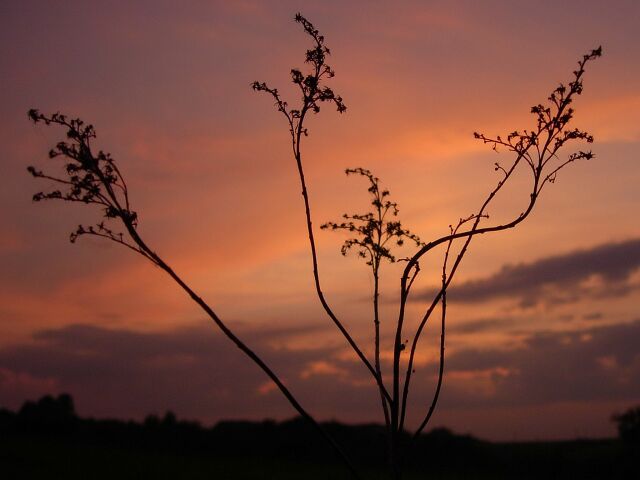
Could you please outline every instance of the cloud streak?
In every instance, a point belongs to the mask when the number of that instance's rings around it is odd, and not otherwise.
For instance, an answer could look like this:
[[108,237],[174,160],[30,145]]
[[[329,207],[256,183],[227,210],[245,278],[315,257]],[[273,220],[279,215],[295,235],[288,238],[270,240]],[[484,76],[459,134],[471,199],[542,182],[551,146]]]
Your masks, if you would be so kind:
[[[585,296],[590,295],[604,298],[625,295],[635,288],[629,281],[632,274],[640,268],[640,238],[623,242],[605,244],[586,250],[580,250],[561,255],[547,257],[531,263],[505,266],[496,273],[488,277],[452,286],[448,295],[452,302],[475,303],[507,298],[517,299],[521,307],[529,307],[543,302],[550,304],[576,301]],[[434,296],[431,291],[420,296],[421,299]]]
[[[149,413],[172,409],[181,416],[211,422],[226,418],[287,418],[295,413],[264,375],[224,338],[205,326],[146,333],[81,325],[73,325],[59,329],[39,331],[31,343],[0,349],[0,403],[15,409],[23,400],[47,393],[71,392],[76,398],[81,414],[140,418]],[[631,323],[603,326],[569,333],[539,332],[527,336],[518,348],[472,349],[454,351],[447,359],[445,387],[441,405],[442,410],[473,409],[480,416],[485,408],[543,407],[563,402],[600,402],[623,401],[640,396],[640,353],[636,345],[640,332],[640,320]],[[327,346],[295,350],[273,347],[306,332],[304,328],[242,331],[245,338],[282,377],[306,408],[321,418],[337,418],[343,421],[381,421],[376,391],[368,375],[358,362],[344,360],[339,349]],[[422,406],[429,404],[436,368],[430,363],[417,369],[411,401],[413,407],[412,423]],[[548,431],[554,431],[553,420],[549,418]]]
[[[640,319],[632,322],[599,327],[571,332],[538,332],[527,337],[521,347],[513,349],[475,350],[470,349],[454,353],[447,361],[448,372],[453,372],[447,391],[452,405],[487,403],[504,406],[527,405],[539,405],[547,403],[578,401],[601,401],[615,399],[636,398],[640,397],[640,352],[636,342],[640,335]],[[490,395],[463,396],[464,383],[456,381],[456,371],[459,376],[463,372],[470,376],[489,376],[487,381],[491,383]]]
[[[225,338],[207,326],[182,328],[164,332],[144,333],[121,329],[107,329],[86,325],[71,325],[60,329],[40,331],[34,335],[35,343],[8,347],[0,351],[0,396],[7,403],[19,403],[25,396],[46,393],[42,389],[67,390],[77,396],[79,406],[85,405],[94,415],[127,416],[140,417],[150,412],[170,408],[185,416],[209,420],[224,418],[261,418],[269,416],[286,417],[295,414],[278,392],[270,388],[268,378]],[[373,386],[363,388],[365,372],[336,357],[337,351],[329,347],[293,351],[271,345],[309,331],[305,326],[303,331],[290,328],[265,330],[241,331],[240,335],[263,357],[309,408],[318,409],[325,415],[337,405],[345,412],[368,403],[365,399],[372,398]]]

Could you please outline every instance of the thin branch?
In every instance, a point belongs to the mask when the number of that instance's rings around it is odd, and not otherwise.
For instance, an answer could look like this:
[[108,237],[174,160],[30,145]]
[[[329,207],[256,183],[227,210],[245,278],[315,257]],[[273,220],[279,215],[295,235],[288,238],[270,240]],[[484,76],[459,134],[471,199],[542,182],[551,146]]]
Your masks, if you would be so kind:
[[[413,340],[403,392],[399,423],[395,429],[396,433],[402,429],[406,410],[406,403],[415,352],[420,335],[433,310],[443,296],[472,238],[476,235],[513,228],[527,217],[534,207],[542,187],[545,183],[553,181],[558,170],[575,160],[594,158],[591,152],[578,152],[569,156],[569,160],[547,174],[543,168],[556,156],[556,152],[570,140],[585,140],[590,144],[593,140],[593,136],[577,129],[569,130],[565,128],[573,117],[573,109],[569,108],[574,96],[582,94],[582,78],[586,63],[600,56],[603,51],[599,47],[583,57],[568,88],[561,84],[550,96],[551,108],[540,105],[532,107],[531,112],[536,116],[537,126],[535,131],[512,132],[504,140],[502,137],[490,138],[482,134],[474,133],[476,138],[491,146],[496,152],[499,146],[506,148],[518,155],[508,171],[496,163],[496,170],[503,172],[503,178],[489,195],[481,207],[472,228],[464,232],[453,232],[446,236],[425,245],[409,260],[401,279],[401,297],[394,352],[394,386],[392,394],[394,401],[393,408],[398,409],[400,353],[402,349],[401,338],[407,299],[412,281],[409,280],[413,266],[422,256],[440,244],[453,241],[459,238],[467,238],[450,274],[444,288],[440,290],[427,310],[420,323]],[[533,176],[533,187],[527,209],[512,221],[492,227],[478,228],[479,223],[487,207],[509,178],[522,159],[530,166]],[[535,160],[531,155],[532,146],[537,155]],[[547,137],[541,147],[541,137]],[[399,412],[392,410],[392,417]]]
[[[113,168],[113,162],[108,155],[101,152],[96,156],[91,152],[89,139],[96,137],[92,126],[84,127],[80,119],[67,120],[65,116],[58,114],[47,116],[41,114],[36,110],[30,110],[29,117],[36,123],[65,125],[70,143],[59,142],[50,158],[60,157],[69,159],[75,162],[67,165],[69,180],[66,184],[72,189],[67,195],[61,194],[55,198],[72,202],[79,200],[74,197],[76,190],[89,196],[87,203],[99,203],[94,199],[98,196],[107,203],[104,214],[105,220],[119,220],[132,243],[124,239],[124,234],[115,232],[101,221],[94,227],[79,226],[70,236],[72,243],[81,235],[92,235],[108,239],[120,244],[141,255],[166,272],[214,322],[223,333],[227,337],[267,375],[297,412],[314,426],[319,433],[328,441],[337,455],[345,464],[354,478],[359,479],[359,475],[348,458],[334,440],[314,418],[305,410],[273,370],[228,327],[205,301],[196,294],[159,255],[149,248],[137,232],[137,215],[128,208],[128,198],[124,181],[120,182],[121,177],[119,172]],[[125,193],[120,197],[112,187],[121,184]],[[49,177],[36,171],[39,177]],[[32,173],[36,170],[31,166],[28,171]]]
[[[439,398],[444,374],[445,350],[446,316],[446,309],[447,305],[446,298],[446,293],[448,284],[447,277],[447,264],[450,251],[453,241],[450,241],[447,246],[443,262],[442,272],[441,325],[440,352],[439,359],[438,378],[436,387],[432,401],[426,416],[412,436],[412,440],[415,440],[421,433],[427,425],[433,414]],[[456,229],[464,222],[461,220]],[[403,417],[405,412],[405,407],[402,411]],[[406,402],[406,395],[402,400]],[[404,418],[400,425],[403,425]]]
[[292,82],[297,85],[302,94],[302,102],[300,107],[296,109],[289,108],[288,103],[280,98],[278,90],[270,87],[264,82],[253,82],[252,88],[259,92],[266,92],[276,99],[276,106],[287,118],[291,136],[292,152],[296,163],[304,202],[306,222],[312,261],[314,284],[318,298],[324,310],[373,377],[387,400],[391,399],[384,385],[379,379],[375,369],[330,307],[322,291],[320,279],[316,247],[312,224],[310,202],[303,168],[301,148],[302,137],[308,136],[308,131],[303,124],[309,111],[315,114],[319,113],[321,103],[326,102],[334,104],[338,112],[343,114],[347,109],[341,97],[335,94],[332,89],[322,84],[321,80],[326,77],[330,78],[334,76],[334,72],[325,61],[330,52],[324,44],[324,39],[310,22],[297,13],[295,20],[302,25],[304,30],[314,40],[314,47],[306,52],[305,62],[312,66],[312,72],[304,76],[299,69],[291,69]]

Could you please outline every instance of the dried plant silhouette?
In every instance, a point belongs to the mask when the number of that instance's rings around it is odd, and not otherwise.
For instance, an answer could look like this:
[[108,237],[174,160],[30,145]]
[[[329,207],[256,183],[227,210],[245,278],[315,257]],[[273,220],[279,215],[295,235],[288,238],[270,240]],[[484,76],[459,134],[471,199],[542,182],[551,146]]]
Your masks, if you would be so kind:
[[372,197],[371,204],[375,211],[363,214],[343,215],[344,221],[340,223],[330,222],[321,225],[321,229],[342,230],[347,231],[357,236],[345,241],[340,252],[345,256],[351,249],[355,248],[359,257],[364,259],[371,268],[374,281],[373,296],[374,340],[374,362],[376,377],[380,392],[386,427],[390,427],[389,403],[386,398],[380,362],[380,326],[379,303],[379,286],[381,261],[385,259],[391,263],[397,261],[390,249],[392,245],[402,246],[406,237],[420,247],[421,242],[418,236],[403,228],[400,222],[396,218],[399,212],[397,204],[388,199],[390,192],[386,190],[380,190],[379,179],[368,170],[361,168],[344,170],[347,175],[358,174],[367,178],[370,184],[368,191]]
[[[441,334],[437,383],[430,405],[415,405],[424,411],[422,419],[412,432],[413,440],[421,434],[431,418],[438,401],[444,374],[447,291],[473,238],[478,235],[510,229],[525,220],[533,210],[544,188],[555,181],[559,172],[572,162],[594,158],[591,151],[578,150],[561,159],[559,150],[575,141],[593,142],[593,138],[584,131],[569,127],[574,113],[572,102],[582,93],[585,65],[602,54],[600,47],[581,58],[568,86],[562,84],[551,93],[546,104],[539,104],[530,109],[535,119],[533,128],[495,137],[475,133],[475,137],[497,151],[504,150],[513,156],[507,163],[495,163],[500,178],[476,211],[460,219],[446,236],[424,243],[398,221],[398,206],[389,199],[389,190],[381,189],[379,179],[363,167],[345,170],[348,175],[358,175],[367,178],[373,211],[362,214],[345,214],[342,221],[325,223],[321,228],[352,234],[342,245],[342,255],[354,251],[371,268],[374,281],[372,298],[374,334],[374,359],[370,360],[331,308],[322,291],[309,196],[303,168],[302,143],[309,133],[306,122],[311,114],[318,114],[324,104],[332,106],[340,113],[347,111],[344,102],[325,82],[335,76],[327,61],[330,52],[318,30],[299,13],[294,17],[313,42],[305,57],[309,72],[291,69],[291,80],[299,90],[300,102],[291,108],[277,90],[262,82],[253,82],[252,88],[271,97],[278,111],[285,117],[290,135],[291,146],[301,185],[316,293],[323,308],[368,371],[377,387],[387,428],[390,471],[393,478],[401,479],[403,459],[411,445],[405,441],[406,421],[418,343],[429,320],[439,305]],[[93,225],[80,225],[71,234],[71,242],[87,234],[115,242],[141,255],[168,274],[214,322],[229,339],[265,372],[299,414],[314,425],[329,442],[355,478],[360,478],[355,468],[337,444],[302,406],[276,373],[232,331],[229,327],[142,238],[138,230],[139,215],[132,209],[128,187],[120,170],[109,154],[93,149],[92,142],[96,135],[93,126],[58,113],[47,115],[31,109],[28,115],[33,122],[65,128],[68,136],[49,152],[49,157],[64,163],[61,175],[52,175],[32,167],[28,169],[33,176],[54,182],[61,189],[34,194],[34,201],[57,200],[95,205],[102,209],[102,218]],[[383,372],[380,361],[379,279],[383,260],[397,261],[393,248],[406,242],[418,249],[408,258],[400,282],[400,300],[395,328],[391,372]],[[420,273],[420,260],[439,245],[443,246],[440,287],[430,302],[425,304],[423,314],[408,343],[403,343],[406,308],[414,281]],[[488,207],[520,167],[531,174],[531,189],[524,194],[528,205],[517,217],[501,224],[489,225]]]

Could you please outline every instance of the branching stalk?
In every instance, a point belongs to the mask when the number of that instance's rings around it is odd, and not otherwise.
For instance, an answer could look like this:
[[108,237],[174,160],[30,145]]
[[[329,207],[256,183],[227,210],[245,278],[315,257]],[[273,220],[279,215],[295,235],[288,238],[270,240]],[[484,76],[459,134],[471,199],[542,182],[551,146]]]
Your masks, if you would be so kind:
[[[323,103],[332,104],[340,114],[346,111],[343,99],[325,84],[335,73],[326,61],[330,53],[317,29],[298,13],[295,18],[314,43],[306,52],[305,62],[311,68],[307,74],[292,68],[290,77],[302,96],[297,108],[290,107],[277,90],[262,82],[253,82],[252,88],[273,97],[277,109],[286,119],[303,199],[315,290],[323,309],[372,376],[377,388],[387,429],[388,451],[392,475],[396,480],[402,477],[403,439],[417,349],[423,332],[437,306],[441,305],[441,328],[437,382],[427,411],[412,436],[413,441],[423,432],[433,415],[440,396],[444,375],[447,292],[472,241],[478,235],[510,229],[524,221],[533,210],[545,186],[554,183],[559,172],[574,161],[593,159],[593,152],[578,150],[561,161],[558,153],[569,142],[578,141],[593,142],[593,137],[585,131],[568,128],[574,114],[572,103],[582,93],[585,64],[603,54],[600,47],[583,56],[568,85],[560,84],[551,94],[546,105],[539,104],[530,109],[535,118],[535,128],[492,138],[476,132],[474,137],[496,150],[505,150],[513,154],[512,164],[505,166],[495,162],[495,170],[501,177],[475,213],[463,218],[444,237],[425,243],[399,223],[397,204],[389,200],[389,191],[380,187],[380,180],[364,168],[346,169],[346,175],[360,175],[368,180],[372,211],[362,214],[344,214],[341,221],[323,223],[320,228],[348,232],[350,236],[340,248],[343,255],[353,251],[371,268],[373,279],[373,364],[367,357],[329,305],[322,291],[309,196],[303,165],[302,142],[309,133],[305,123],[310,113],[318,114]],[[67,139],[58,143],[49,153],[49,158],[64,161],[64,176],[55,176],[28,166],[31,175],[54,183],[61,189],[34,194],[33,201],[54,200],[98,206],[104,218],[92,225],[80,225],[69,235],[72,243],[85,234],[112,241],[142,256],[164,271],[211,319],[227,338],[231,341],[265,373],[299,414],[313,425],[327,441],[355,478],[360,478],[347,456],[316,420],[304,409],[278,375],[228,327],[207,303],[195,293],[169,265],[144,242],[138,231],[138,215],[131,207],[127,184],[112,157],[101,151],[94,153],[90,144],[96,135],[93,126],[58,113],[48,116],[32,109],[28,115],[33,122],[59,125],[67,130]],[[400,300],[394,338],[390,390],[386,385],[381,360],[381,342],[380,287],[382,262],[396,262],[392,248],[402,246],[406,240],[418,247],[413,256],[403,259],[407,262],[400,280]],[[445,245],[440,285],[425,310],[411,339],[405,371],[401,374],[402,354],[410,343],[402,341],[407,305],[424,256],[440,245]],[[518,216],[502,223],[486,226],[489,207],[519,167],[531,172],[531,189],[526,207]],[[458,241],[462,244],[451,266],[449,261],[452,248]]]
[[[59,142],[49,155],[53,159],[60,156],[69,162],[65,167],[69,180],[46,175],[32,167],[27,168],[34,177],[51,180],[68,188],[64,193],[58,190],[47,193],[40,192],[33,197],[35,201],[50,200],[60,200],[70,202],[82,202],[86,204],[98,204],[104,208],[105,221],[119,221],[125,232],[115,232],[102,221],[94,226],[79,226],[69,237],[73,243],[82,235],[92,235],[107,239],[125,246],[146,258],[168,274],[213,321],[226,337],[230,340],[264,372],[280,391],[301,417],[309,421],[329,443],[335,452],[356,479],[360,477],[351,462],[336,442],[324,429],[302,406],[274,371],[227,326],[206,302],[193,291],[169,265],[144,242],[137,231],[138,215],[129,208],[129,198],[126,184],[110,156],[101,151],[95,156],[91,150],[90,139],[95,138],[95,132],[92,125],[85,126],[80,119],[69,119],[65,116],[57,113],[47,117],[36,110],[31,110],[28,115],[34,123],[56,124],[66,127],[68,142]],[[130,240],[124,240],[126,234]]]

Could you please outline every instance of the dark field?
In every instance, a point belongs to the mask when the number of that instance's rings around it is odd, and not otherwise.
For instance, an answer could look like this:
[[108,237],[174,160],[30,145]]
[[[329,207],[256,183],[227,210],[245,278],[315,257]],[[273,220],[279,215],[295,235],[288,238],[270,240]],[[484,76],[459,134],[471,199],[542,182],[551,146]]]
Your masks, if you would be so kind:
[[[132,448],[103,444],[75,442],[53,438],[22,436],[4,436],[0,441],[0,462],[3,479],[13,479],[163,479],[350,479],[342,466],[332,461],[319,459],[299,461],[285,455],[278,457],[244,456],[240,453],[228,455],[161,451],[147,448]],[[435,460],[430,467],[427,461],[422,469],[413,468],[405,473],[407,479],[510,479],[518,478],[556,479],[629,479],[640,478],[639,451],[631,452],[616,440],[551,443],[506,444],[482,444],[477,453],[485,457],[480,461],[456,455],[456,451],[448,453],[449,463]],[[384,479],[384,464],[372,469],[360,464],[360,470],[366,478]]]
[[[0,478],[13,479],[216,479],[349,479],[346,469],[339,463],[320,437],[300,419],[284,422],[222,422],[211,428],[204,428],[196,423],[179,421],[170,413],[163,418],[149,416],[144,423],[83,419],[75,417],[71,400],[51,399],[27,404],[17,413],[0,410]],[[640,445],[625,443],[619,440],[582,440],[561,442],[492,443],[438,429],[424,435],[416,442],[411,460],[407,462],[405,479],[640,479]],[[332,423],[323,425],[342,444],[366,479],[386,479],[383,429],[376,425],[348,426]]]

